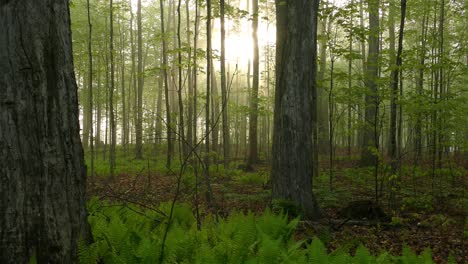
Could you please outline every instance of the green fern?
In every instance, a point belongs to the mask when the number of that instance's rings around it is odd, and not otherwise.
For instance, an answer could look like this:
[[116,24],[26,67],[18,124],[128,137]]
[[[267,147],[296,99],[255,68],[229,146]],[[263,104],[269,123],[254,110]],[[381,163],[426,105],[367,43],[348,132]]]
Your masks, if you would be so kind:
[[[197,230],[196,222],[189,205],[178,205],[174,207],[172,220],[165,244],[164,251],[164,263],[174,263],[187,264],[198,263],[202,264],[219,263],[233,264],[250,263],[254,264],[267,263],[339,263],[422,263],[427,264],[432,263],[431,250],[426,250],[419,257],[405,246],[402,256],[392,256],[385,252],[376,257],[371,255],[365,247],[361,246],[357,249],[354,257],[350,256],[346,249],[342,249],[329,254],[324,243],[315,237],[310,245],[302,241],[295,241],[293,235],[299,221],[298,217],[290,221],[288,216],[284,214],[275,214],[267,210],[263,215],[255,216],[251,213],[246,214],[233,212],[230,216],[217,222],[209,214],[204,220],[202,230]],[[167,227],[168,218],[164,215],[169,214],[171,204],[166,203],[157,208],[165,214],[161,214],[156,211],[147,211],[132,205],[126,206],[112,206],[108,203],[91,200],[89,207],[89,223],[91,224],[94,243],[87,245],[80,241],[78,254],[81,264],[112,263],[141,263],[145,264],[158,263],[161,255],[161,248],[162,238]]]

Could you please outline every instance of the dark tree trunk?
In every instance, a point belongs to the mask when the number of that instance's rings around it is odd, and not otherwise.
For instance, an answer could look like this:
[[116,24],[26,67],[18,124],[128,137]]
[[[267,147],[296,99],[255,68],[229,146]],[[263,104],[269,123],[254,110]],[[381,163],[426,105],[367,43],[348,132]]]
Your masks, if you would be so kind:
[[135,124],[136,140],[136,149],[135,155],[137,159],[141,159],[142,157],[142,108],[143,81],[143,61],[142,54],[143,56],[142,41],[142,27],[141,4],[141,0],[138,0],[137,17],[138,39],[137,43],[138,47],[138,70],[137,68],[138,74],[138,88],[136,96],[137,98],[137,104],[136,108],[137,110],[136,117],[137,123]]
[[320,218],[320,211],[312,190],[313,155],[318,150],[313,147],[312,128],[316,125],[312,123],[312,115],[317,109],[317,105],[313,103],[314,90],[316,89],[316,62],[317,22],[318,0],[294,0],[285,2],[281,0],[276,0],[277,24],[277,34],[276,41],[277,45],[276,60],[276,82],[273,147],[272,156],[272,195],[274,199],[284,199],[292,201],[301,208],[307,218]]
[[[400,163],[400,158],[398,154],[399,153],[398,149],[401,149],[401,145],[397,144],[397,99],[399,90],[398,87],[399,80],[401,77],[399,74],[401,70],[402,62],[403,38],[406,14],[406,0],[401,0],[401,17],[399,32],[398,44],[398,48],[397,53],[395,59],[395,65],[391,73],[391,109],[390,132],[390,144],[389,153],[391,160],[391,168],[390,193],[389,204],[392,209],[396,209],[397,204],[395,191],[397,187],[397,178],[392,176],[397,174]],[[400,127],[401,130],[401,124]]]
[[24,0],[24,1],[0,1],[0,210],[0,263],[27,263],[35,251],[38,263],[77,263],[77,242],[80,237],[88,239],[89,229],[86,221],[85,192],[86,173],[79,133],[77,87],[74,75],[68,1],[51,0],[45,1]]

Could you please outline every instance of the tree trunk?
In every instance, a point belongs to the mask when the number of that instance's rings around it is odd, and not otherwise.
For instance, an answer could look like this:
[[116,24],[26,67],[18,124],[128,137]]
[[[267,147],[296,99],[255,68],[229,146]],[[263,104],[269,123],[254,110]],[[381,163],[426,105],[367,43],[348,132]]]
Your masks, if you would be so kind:
[[179,131],[178,135],[180,144],[182,149],[182,162],[186,157],[188,152],[187,147],[185,135],[184,118],[184,111],[182,95],[183,84],[182,79],[182,54],[181,50],[182,46],[181,37],[181,20],[182,16],[181,11],[181,0],[178,0],[177,10],[177,14],[178,19],[177,24],[177,37],[178,55],[177,53],[178,61],[178,86],[177,93],[178,97],[179,115]]
[[258,162],[258,139],[257,135],[258,123],[258,102],[259,80],[259,55],[258,30],[259,11],[258,4],[258,0],[253,0],[252,3],[253,14],[252,17],[252,36],[254,48],[253,59],[253,78],[251,95],[250,100],[249,127],[249,152],[248,165],[250,166]]
[[89,108],[88,119],[90,126],[89,128],[90,132],[90,154],[91,158],[90,165],[90,172],[91,178],[94,174],[94,148],[93,113],[93,68],[92,45],[92,27],[90,13],[90,5],[89,0],[87,0],[87,7],[88,33],[88,86],[89,90],[88,101]]
[[[427,25],[429,21],[429,15],[425,12],[427,12],[425,7],[424,11],[425,11],[422,21],[421,26],[421,44],[419,52],[419,61],[417,81],[416,88],[416,92],[418,96],[422,96],[423,92],[424,80],[424,73],[425,65],[427,33]],[[418,112],[416,117],[415,134],[414,142],[415,160],[415,164],[417,165],[422,155],[422,122],[423,116]]]
[[191,60],[192,53],[191,42],[190,18],[190,13],[189,0],[186,0],[186,37],[187,45],[189,48],[187,54],[188,63],[187,68],[188,95],[187,104],[187,132],[186,141],[188,145],[188,149],[191,150],[194,144],[193,141],[193,118],[194,114],[193,109],[193,103],[192,105],[194,93],[193,88],[193,74]]
[[[316,114],[317,116],[317,133],[316,139],[318,148],[320,154],[329,154],[330,149],[328,144],[329,134],[329,123],[328,94],[326,90],[326,86],[325,75],[327,64],[326,54],[327,46],[327,41],[329,38],[329,24],[331,24],[331,21],[327,24],[328,15],[325,12],[328,7],[328,3],[324,3],[322,17],[320,23],[320,33],[321,37],[319,43],[320,56],[318,76],[318,83],[317,96],[318,110]],[[317,162],[318,165],[318,159]]]
[[399,74],[401,70],[402,62],[403,38],[405,22],[406,12],[406,0],[401,0],[401,18],[399,32],[398,44],[398,48],[397,53],[395,59],[395,64],[392,70],[391,75],[391,109],[390,132],[390,145],[389,154],[391,161],[390,199],[389,200],[390,207],[395,210],[397,207],[396,200],[396,196],[395,192],[397,187],[397,179],[396,175],[400,164],[398,154],[398,148],[402,148],[397,143],[397,99],[399,90],[398,88],[399,78],[402,78]]
[[204,170],[206,189],[205,195],[209,207],[213,207],[212,200],[213,199],[212,194],[209,171],[210,161],[210,135],[211,131],[210,118],[210,107],[211,99],[210,101],[211,85],[211,74],[213,74],[211,71],[212,67],[211,32],[211,0],[207,0],[206,4],[207,12],[207,20],[206,24],[207,34],[207,40],[206,61],[207,65],[206,67],[207,71],[206,86],[206,94],[205,117],[205,162],[205,172]]
[[89,239],[89,227],[86,220],[85,192],[86,172],[79,132],[77,87],[74,75],[69,10],[69,1],[1,1],[0,6],[0,165],[0,263],[28,263],[35,252],[38,263],[77,263],[77,247],[79,238]]
[[111,67],[110,74],[110,80],[109,103],[109,107],[110,135],[110,176],[112,177],[114,176],[116,149],[116,129],[114,113],[113,96],[114,91],[115,87],[115,71],[114,54],[113,31],[113,0],[110,0],[110,59],[110,63]]
[[163,0],[160,0],[160,7],[161,33],[163,37],[162,42],[163,66],[162,64],[163,71],[164,83],[165,91],[164,89],[165,96],[166,120],[167,142],[168,147],[167,152],[166,167],[169,168],[171,167],[171,164],[173,152],[173,148],[171,120],[171,113],[169,99],[169,89],[167,69],[168,64],[167,57],[167,47],[165,35],[164,16],[164,4]]
[[225,0],[220,0],[221,25],[221,82],[222,104],[222,113],[223,147],[223,154],[224,168],[227,169],[229,165],[230,155],[230,141],[228,113],[228,104],[227,97],[228,99],[227,90],[226,76],[225,55],[225,34],[226,36],[225,27]]
[[138,41],[137,40],[138,50],[138,67],[137,71],[138,79],[137,102],[137,107],[136,105],[137,111],[136,113],[137,117],[137,123],[135,124],[136,140],[136,144],[135,155],[137,159],[142,159],[142,125],[143,113],[142,106],[143,84],[143,61],[142,54],[143,56],[142,41],[142,27],[141,4],[141,0],[138,0],[137,17]]
[[199,11],[199,0],[195,0],[195,12],[194,35],[194,40],[193,63],[194,64],[193,71],[193,122],[192,120],[193,126],[193,143],[194,145],[198,144],[197,129],[198,114],[197,109],[198,109],[197,104],[197,75],[198,71],[197,69],[198,67],[197,60],[198,59],[197,52],[198,43],[199,27],[200,16]]
[[312,128],[315,124],[311,123],[313,112],[317,111],[317,105],[313,105],[313,92],[316,88],[316,65],[317,53],[316,49],[317,37],[317,26],[318,0],[294,0],[285,2],[281,0],[276,0],[277,25],[276,48],[276,83],[272,161],[272,195],[274,199],[285,199],[293,202],[302,209],[305,217],[313,219],[319,218],[321,214],[312,189],[313,162],[312,158],[317,149],[313,148]]
[[124,33],[122,30],[122,23],[119,18],[119,25],[120,45],[119,49],[120,61],[120,72],[121,76],[120,77],[121,93],[122,115],[121,139],[121,143],[126,153],[128,147],[128,140],[128,130],[127,111],[126,102],[125,79],[125,51],[124,53],[125,45]]
[[365,110],[364,139],[361,156],[361,166],[370,166],[374,165],[379,161],[376,153],[378,149],[379,144],[378,125],[379,127],[378,110],[379,106],[378,89],[378,77],[379,37],[379,0],[369,0],[368,4],[369,6],[369,26],[370,30],[368,43],[369,47],[365,76],[365,81],[367,90],[365,98]]

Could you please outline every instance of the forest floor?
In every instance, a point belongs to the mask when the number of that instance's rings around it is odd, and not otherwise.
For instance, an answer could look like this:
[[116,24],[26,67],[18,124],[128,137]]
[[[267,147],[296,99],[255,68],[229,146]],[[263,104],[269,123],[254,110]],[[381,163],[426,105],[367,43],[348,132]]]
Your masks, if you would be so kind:
[[[437,170],[434,178],[430,169],[422,169],[409,166],[403,167],[401,175],[407,175],[401,178],[398,192],[399,209],[391,214],[388,208],[385,195],[379,195],[380,204],[391,220],[384,222],[375,222],[364,219],[356,221],[340,217],[339,211],[351,201],[375,199],[375,180],[372,169],[359,169],[351,159],[337,160],[333,175],[331,188],[328,170],[323,171],[318,178],[314,180],[314,192],[324,213],[324,220],[320,222],[301,222],[294,236],[299,240],[309,240],[313,237],[318,237],[327,245],[330,251],[339,248],[344,248],[352,251],[361,244],[365,245],[370,251],[376,254],[384,250],[396,255],[400,255],[405,244],[418,254],[428,247],[433,251],[433,258],[436,263],[446,263],[450,256],[458,263],[468,263],[468,198],[465,194],[465,187],[468,180],[467,169],[460,166]],[[88,181],[88,196],[123,204],[133,203],[148,208],[156,208],[160,203],[173,201],[177,193],[177,202],[191,204],[193,209],[199,207],[203,217],[208,211],[205,202],[205,187],[195,188],[195,182],[202,184],[203,174],[196,177],[194,172],[186,173],[179,179],[176,171],[171,173],[157,168],[150,169],[149,160],[146,166],[141,162],[142,169],[121,169],[113,179],[103,176],[91,177]],[[223,170],[222,165],[210,168],[214,202],[218,214],[224,216],[234,211],[261,213],[271,205],[271,187],[268,180],[269,170],[268,165],[264,164],[255,167],[253,171],[245,172],[239,169]],[[387,182],[384,177],[378,177],[379,193],[385,193]],[[385,175],[384,167],[378,174]],[[180,189],[175,187],[180,179]],[[326,168],[327,164],[323,161],[322,168]]]

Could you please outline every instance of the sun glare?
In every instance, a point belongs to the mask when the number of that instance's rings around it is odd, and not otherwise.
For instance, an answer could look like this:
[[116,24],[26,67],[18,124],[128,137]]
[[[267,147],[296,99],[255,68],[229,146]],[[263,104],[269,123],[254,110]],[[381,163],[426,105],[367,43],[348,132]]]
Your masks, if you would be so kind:
[[[226,59],[228,63],[246,65],[248,62],[253,60],[253,43],[251,25],[251,21],[242,21],[240,27],[242,30],[238,32],[227,30],[226,43]],[[276,28],[272,25],[268,25],[263,21],[259,21],[258,36],[260,57],[266,46],[275,44],[276,36]],[[218,21],[216,21],[214,34],[212,40],[213,49],[220,51],[220,27]],[[227,29],[231,21],[227,21]]]

